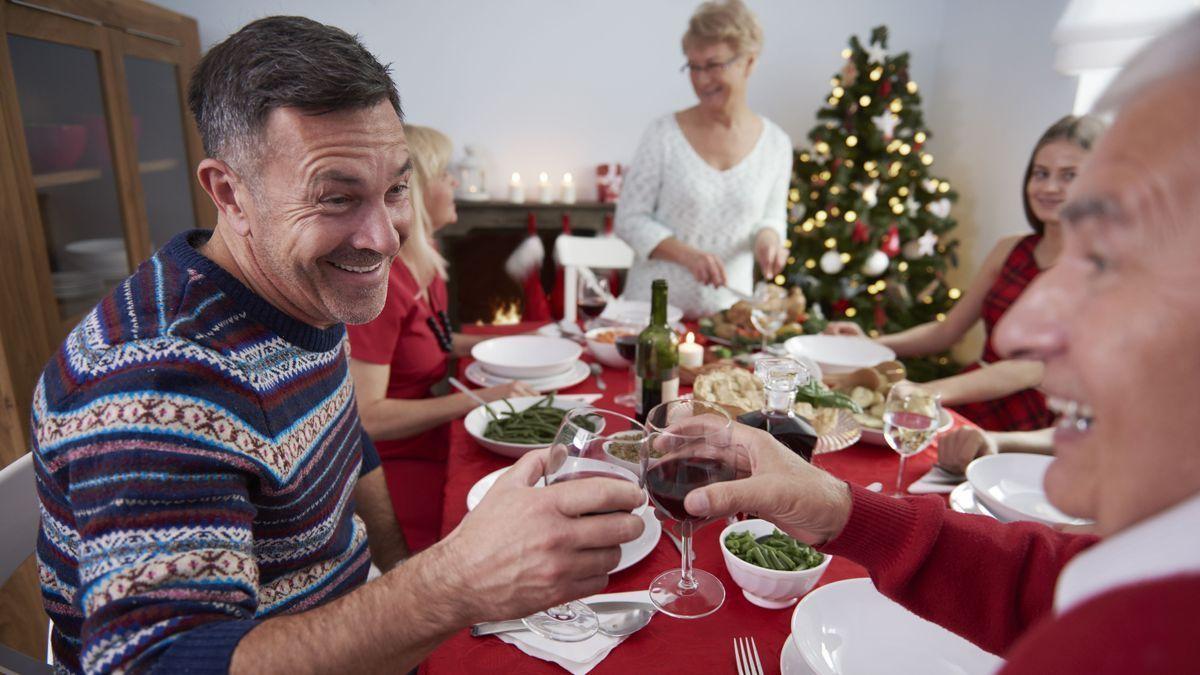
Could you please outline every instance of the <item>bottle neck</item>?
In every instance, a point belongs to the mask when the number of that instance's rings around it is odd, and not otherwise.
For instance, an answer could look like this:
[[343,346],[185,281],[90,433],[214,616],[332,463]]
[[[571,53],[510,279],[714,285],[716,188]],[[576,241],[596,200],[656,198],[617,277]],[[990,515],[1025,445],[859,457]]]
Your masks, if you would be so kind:
[[796,389],[777,389],[765,388],[765,397],[764,412],[792,413],[795,398]]
[[668,293],[665,284],[657,284],[652,287],[651,314],[651,325],[667,325],[667,297]]

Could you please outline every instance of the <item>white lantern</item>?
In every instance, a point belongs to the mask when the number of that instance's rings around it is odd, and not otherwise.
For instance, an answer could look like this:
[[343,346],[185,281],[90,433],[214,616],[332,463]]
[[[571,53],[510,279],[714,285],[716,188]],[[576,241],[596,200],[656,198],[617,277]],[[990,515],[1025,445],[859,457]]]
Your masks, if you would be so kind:
[[469,145],[464,147],[465,156],[460,162],[458,166],[459,183],[458,190],[458,198],[467,201],[484,201],[490,198],[486,189],[486,177],[482,160],[477,156],[475,147]]

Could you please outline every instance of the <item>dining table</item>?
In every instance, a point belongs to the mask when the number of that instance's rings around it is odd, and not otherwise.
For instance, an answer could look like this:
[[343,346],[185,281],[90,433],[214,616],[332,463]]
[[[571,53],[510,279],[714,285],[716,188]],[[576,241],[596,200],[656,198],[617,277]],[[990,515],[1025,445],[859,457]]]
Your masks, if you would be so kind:
[[[644,628],[626,639],[590,672],[600,675],[608,673],[679,673],[736,672],[732,640],[736,637],[754,637],[765,673],[780,673],[779,655],[789,635],[793,607],[767,610],[748,601],[727,571],[718,540],[724,522],[707,525],[694,535],[695,566],[715,575],[727,590],[724,605],[712,615],[697,619],[676,619],[660,613]],[[421,673],[432,675],[467,673],[563,673],[561,666],[530,656],[495,637],[472,637],[466,628],[453,635],[431,653],[419,668]],[[515,462],[481,447],[467,432],[461,420],[452,422],[444,498],[442,537],[454,529],[468,513],[467,494],[475,483],[488,474]],[[813,464],[844,480],[863,486],[880,481],[888,492],[895,485],[899,456],[893,449],[860,441],[841,450],[815,455]],[[641,561],[611,576],[605,593],[644,590],[659,573],[681,566],[680,552],[667,536],[662,536],[656,547]],[[602,394],[593,405],[633,416],[632,409],[615,404],[613,399],[631,388],[630,370],[605,367],[599,375],[605,386],[599,389],[595,376],[560,392],[564,394]],[[834,556],[817,587],[838,581],[867,576],[866,569],[848,560]],[[925,450],[907,459],[902,480],[905,487],[929,471],[936,459],[936,440]],[[540,327],[543,323],[521,323],[504,326],[464,326],[464,332],[485,332],[497,335],[527,333]],[[970,422],[950,410],[955,428]],[[468,360],[459,363],[460,380]],[[583,359],[593,360],[585,348]],[[691,388],[681,387],[681,395]]]

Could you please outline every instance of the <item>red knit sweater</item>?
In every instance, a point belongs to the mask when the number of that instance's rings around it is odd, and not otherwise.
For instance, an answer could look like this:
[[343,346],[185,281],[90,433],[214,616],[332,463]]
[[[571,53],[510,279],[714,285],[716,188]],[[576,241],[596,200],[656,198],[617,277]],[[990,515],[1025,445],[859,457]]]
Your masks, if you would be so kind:
[[1066,534],[1032,523],[1002,524],[990,518],[960,514],[946,509],[943,500],[933,496],[896,500],[852,486],[853,510],[843,533],[820,549],[864,565],[880,592],[914,612],[1009,660],[1002,673],[1152,673],[1200,672],[1200,574],[1190,574],[1116,588],[1077,605],[1060,616],[1052,614],[1055,582],[1067,561],[1097,541],[1097,537]]

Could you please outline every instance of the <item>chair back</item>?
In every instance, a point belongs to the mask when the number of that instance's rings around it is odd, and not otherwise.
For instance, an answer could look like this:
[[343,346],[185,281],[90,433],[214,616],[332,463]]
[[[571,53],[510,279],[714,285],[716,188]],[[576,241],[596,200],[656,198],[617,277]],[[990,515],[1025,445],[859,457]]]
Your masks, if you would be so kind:
[[35,551],[40,521],[40,515],[33,460],[31,453],[27,454],[0,470],[0,585]]
[[580,268],[609,269],[627,269],[632,266],[634,259],[634,251],[623,241],[615,237],[583,237],[563,234],[555,239],[555,259],[564,270],[564,321],[572,323],[576,322],[578,297],[577,290]]

